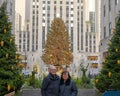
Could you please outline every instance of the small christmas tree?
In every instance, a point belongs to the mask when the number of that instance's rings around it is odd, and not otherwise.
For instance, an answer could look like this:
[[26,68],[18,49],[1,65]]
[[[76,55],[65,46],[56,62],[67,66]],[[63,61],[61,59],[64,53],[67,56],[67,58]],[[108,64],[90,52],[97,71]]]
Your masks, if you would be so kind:
[[16,53],[17,49],[16,51],[15,41],[14,43],[14,38],[11,33],[11,22],[9,22],[8,18],[9,18],[6,11],[6,3],[2,3],[4,4],[0,7],[0,96],[4,96],[5,94],[10,92],[14,90],[18,90],[21,86],[22,84],[22,80],[21,80],[22,78],[20,74],[21,70],[22,69],[17,66],[17,65],[20,61],[18,57],[20,55]]
[[73,60],[73,56],[70,50],[70,44],[68,32],[66,32],[66,28],[63,20],[59,18],[55,18],[52,22],[50,31],[47,36],[47,39],[45,47],[44,54],[42,56],[42,60],[43,60],[45,64],[51,64],[59,66],[62,65],[69,65],[71,64]]
[[98,76],[97,76],[95,81],[97,82],[95,83],[97,88],[102,92],[103,92],[109,89],[120,90],[120,15],[119,13],[118,20],[116,23],[115,30],[113,31],[114,33],[112,38],[109,44],[108,52],[106,53],[108,53],[106,58],[104,62],[103,61],[103,66],[104,66],[102,70],[101,69],[101,74]]

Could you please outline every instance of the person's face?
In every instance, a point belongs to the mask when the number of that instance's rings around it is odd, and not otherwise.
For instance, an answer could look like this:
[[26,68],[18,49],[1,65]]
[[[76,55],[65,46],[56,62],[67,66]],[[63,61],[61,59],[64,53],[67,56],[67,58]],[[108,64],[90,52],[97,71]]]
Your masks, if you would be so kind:
[[56,74],[57,70],[58,69],[50,69],[50,73],[54,75]]
[[66,80],[69,78],[68,73],[63,73],[63,79]]

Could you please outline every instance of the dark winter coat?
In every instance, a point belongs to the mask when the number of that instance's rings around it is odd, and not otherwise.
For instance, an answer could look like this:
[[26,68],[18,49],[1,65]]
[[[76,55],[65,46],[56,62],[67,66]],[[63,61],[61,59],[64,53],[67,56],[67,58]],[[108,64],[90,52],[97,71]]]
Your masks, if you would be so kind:
[[69,79],[65,82],[65,84],[63,80],[60,81],[60,85],[59,96],[77,96],[78,91],[76,86],[74,82],[70,79]]
[[57,76],[53,76],[52,74],[49,74],[48,76],[44,78],[41,89],[41,92],[42,96],[58,96],[59,94],[59,88],[60,80],[59,76],[55,75]]

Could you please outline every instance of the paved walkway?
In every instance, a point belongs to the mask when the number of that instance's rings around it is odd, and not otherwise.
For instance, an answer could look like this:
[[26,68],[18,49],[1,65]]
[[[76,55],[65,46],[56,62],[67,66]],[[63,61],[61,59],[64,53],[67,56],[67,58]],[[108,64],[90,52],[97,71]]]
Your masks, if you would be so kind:
[[23,92],[23,96],[41,96],[41,94],[40,89],[25,89],[21,92]]
[[[23,89],[22,93],[23,91],[23,95],[21,96],[41,96],[41,94],[40,89]],[[79,90],[78,95],[79,96],[97,96],[97,91],[93,89],[86,89],[88,90],[84,89],[79,89],[78,92]]]

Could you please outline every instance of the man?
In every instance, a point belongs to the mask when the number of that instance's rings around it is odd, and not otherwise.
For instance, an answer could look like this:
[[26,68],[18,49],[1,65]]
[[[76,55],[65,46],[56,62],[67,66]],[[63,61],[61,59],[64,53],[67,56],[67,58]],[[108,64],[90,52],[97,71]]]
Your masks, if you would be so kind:
[[48,68],[49,73],[43,80],[42,84],[41,91],[42,96],[58,96],[59,94],[59,86],[60,80],[59,76],[55,73],[57,72],[57,68],[55,66],[51,65],[50,64],[49,70]]

